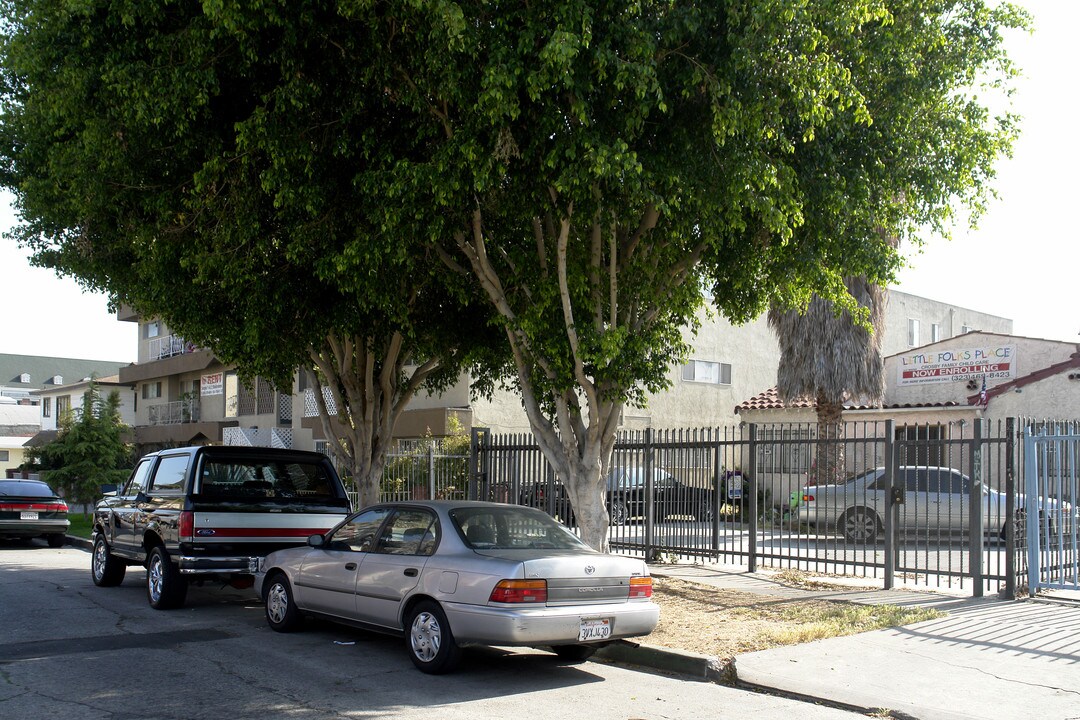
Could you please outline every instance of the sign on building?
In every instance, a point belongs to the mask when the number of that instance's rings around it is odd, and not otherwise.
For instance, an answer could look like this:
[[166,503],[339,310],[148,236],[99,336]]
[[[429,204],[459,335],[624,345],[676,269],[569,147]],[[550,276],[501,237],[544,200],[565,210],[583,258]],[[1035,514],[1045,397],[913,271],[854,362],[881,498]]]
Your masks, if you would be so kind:
[[1015,377],[1016,354],[1014,345],[992,345],[973,348],[928,350],[901,356],[898,368],[898,386],[940,382],[965,382],[972,379],[985,377],[987,381],[1003,382]]
[[224,392],[224,373],[218,372],[201,376],[200,391],[202,397],[222,395]]

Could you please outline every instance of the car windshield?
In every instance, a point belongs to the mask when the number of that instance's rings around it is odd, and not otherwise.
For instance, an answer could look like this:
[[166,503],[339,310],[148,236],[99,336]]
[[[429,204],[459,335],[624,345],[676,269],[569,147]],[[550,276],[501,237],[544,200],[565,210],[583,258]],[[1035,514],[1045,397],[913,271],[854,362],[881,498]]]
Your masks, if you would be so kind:
[[589,549],[586,545],[565,527],[544,513],[530,508],[508,506],[504,507],[481,507],[459,508],[450,511],[449,515],[457,531],[468,546],[474,549],[524,549],[535,548],[569,550]]
[[35,482],[6,482],[0,481],[0,496],[39,497],[52,497],[56,495],[45,483]]

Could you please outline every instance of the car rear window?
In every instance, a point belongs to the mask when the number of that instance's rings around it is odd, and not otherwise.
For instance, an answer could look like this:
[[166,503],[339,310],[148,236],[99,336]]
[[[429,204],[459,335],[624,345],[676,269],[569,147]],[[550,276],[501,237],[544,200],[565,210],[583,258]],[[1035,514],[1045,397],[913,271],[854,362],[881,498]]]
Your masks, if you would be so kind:
[[207,458],[203,463],[200,475],[200,494],[206,497],[246,500],[257,498],[296,499],[310,499],[323,500],[337,498],[336,487],[323,463],[313,462],[255,459],[248,460]]
[[17,482],[5,481],[0,481],[0,495],[8,496],[27,497],[54,497],[55,493],[50,489],[48,485],[42,482],[26,481]]
[[507,507],[462,508],[451,510],[450,515],[456,529],[468,546],[476,550],[497,549],[525,549],[532,548],[555,549],[581,549],[587,546],[564,526],[557,522],[545,513],[529,508],[506,506]]

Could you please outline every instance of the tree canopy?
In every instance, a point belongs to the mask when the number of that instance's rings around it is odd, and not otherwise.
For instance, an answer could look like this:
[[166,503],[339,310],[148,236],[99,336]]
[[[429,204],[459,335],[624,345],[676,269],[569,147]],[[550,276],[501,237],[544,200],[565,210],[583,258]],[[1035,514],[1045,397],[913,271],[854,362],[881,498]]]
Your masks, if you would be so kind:
[[372,74],[365,34],[352,32],[348,17],[312,2],[258,10],[233,4],[15,2],[8,4],[15,22],[4,41],[4,182],[15,189],[23,221],[15,237],[36,250],[35,261],[73,275],[145,315],[163,317],[174,331],[207,348],[248,376],[261,375],[288,389],[296,367],[310,367],[335,402],[324,416],[327,437],[360,482],[363,501],[376,500],[377,479],[397,418],[420,387],[438,391],[456,380],[464,366],[478,367],[481,380],[498,361],[484,310],[415,235],[384,226],[378,201],[367,189],[370,180],[413,151],[414,137],[391,120],[392,110],[380,96],[363,90],[383,80]]
[[[842,279],[856,276],[884,286],[900,261],[885,237],[916,242],[925,231],[945,231],[957,207],[981,208],[996,159],[1010,148],[1016,119],[989,115],[979,85],[1006,85],[1014,71],[1003,51],[1001,32],[1026,23],[1019,9],[983,0],[772,0],[516,3],[467,0],[362,2],[302,0],[274,4],[9,0],[11,22],[3,43],[4,106],[0,129],[3,183],[16,191],[24,223],[18,236],[38,249],[39,260],[121,294],[157,277],[138,299],[147,307],[177,307],[176,323],[206,314],[200,292],[248,298],[252,318],[238,337],[259,365],[276,352],[262,347],[269,331],[298,325],[314,315],[340,318],[321,305],[323,293],[347,317],[400,319],[407,286],[435,276],[458,303],[474,306],[477,294],[499,324],[533,430],[567,487],[588,543],[606,548],[603,478],[622,408],[666,387],[669,367],[688,352],[683,327],[693,327],[708,289],[715,309],[734,322],[748,320],[770,306],[803,307],[814,293],[858,314]],[[177,304],[167,283],[169,270],[194,286],[189,301]],[[408,324],[410,335],[444,347],[438,328]],[[316,298],[303,298],[303,271],[318,279]],[[429,264],[436,253],[449,271],[441,274]]]

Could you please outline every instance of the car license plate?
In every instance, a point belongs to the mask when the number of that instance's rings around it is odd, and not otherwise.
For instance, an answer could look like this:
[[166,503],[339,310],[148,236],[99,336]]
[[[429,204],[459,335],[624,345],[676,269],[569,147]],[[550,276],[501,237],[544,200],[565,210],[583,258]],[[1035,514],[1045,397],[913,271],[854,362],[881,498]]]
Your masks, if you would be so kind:
[[611,618],[591,619],[586,619],[582,618],[580,621],[579,634],[578,640],[584,642],[602,640],[609,638],[611,634]]
[[22,511],[20,514],[20,520],[39,520],[39,513],[35,511]]

